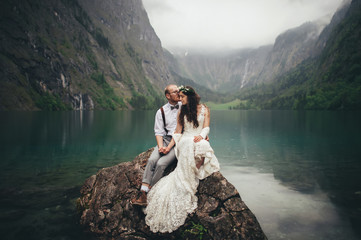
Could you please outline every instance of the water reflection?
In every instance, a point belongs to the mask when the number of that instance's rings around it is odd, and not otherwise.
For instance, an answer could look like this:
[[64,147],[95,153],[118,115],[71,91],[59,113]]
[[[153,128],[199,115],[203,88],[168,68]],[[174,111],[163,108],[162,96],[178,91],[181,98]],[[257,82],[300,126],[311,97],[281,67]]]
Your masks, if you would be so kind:
[[243,199],[250,208],[255,214],[260,222],[269,239],[291,239],[295,240],[314,239],[356,239],[351,230],[350,224],[347,218],[341,217],[336,207],[330,201],[327,195],[316,185],[312,194],[304,194],[291,189],[284,185],[274,178],[273,174],[269,173],[260,173],[256,168],[250,167],[238,167],[224,166],[222,170],[227,179],[233,183],[240,193]]
[[79,190],[85,179],[94,174],[101,168],[111,166],[123,161],[129,161],[138,154],[154,145],[154,137],[152,132],[154,112],[93,112],[79,111],[77,112],[24,112],[0,113],[0,209],[0,233],[3,239],[90,239],[83,232],[79,225],[75,202],[79,194]]
[[[256,215],[270,240],[275,239],[360,239],[361,211],[361,143],[359,139],[361,132],[361,114],[352,112],[304,112],[282,111],[212,111],[210,141],[221,164],[222,172],[237,188],[247,204]],[[78,219],[75,212],[75,200],[79,195],[79,189],[85,179],[103,167],[111,166],[123,161],[130,161],[138,154],[155,145],[153,130],[154,118],[154,111],[125,112],[91,111],[79,111],[77,112],[26,112],[0,113],[0,234],[7,239],[87,239],[79,228],[76,228]]]
[[[2,157],[1,166],[6,168],[8,164],[9,168],[22,167],[25,169],[29,167],[33,168],[35,163],[39,170],[53,167],[57,167],[51,164],[59,165],[63,161],[71,159],[78,162],[80,161],[96,163],[97,161],[101,165],[108,166],[109,162],[114,163],[121,161],[128,161],[130,156],[132,158],[137,154],[154,145],[154,137],[151,137],[153,130],[153,123],[143,120],[149,118],[148,114],[155,115],[151,112],[98,112],[95,114],[91,111],[79,111],[77,112],[28,112],[4,113],[0,121],[2,136],[0,139],[0,146]],[[21,166],[13,166],[18,163],[21,163]]]
[[[214,128],[215,132],[212,141],[219,158],[225,160],[225,166],[240,166],[247,167],[251,166],[261,173],[270,174],[267,181],[277,181],[276,186],[284,186],[288,191],[292,191],[301,199],[307,198],[314,200],[318,198],[320,191],[324,202],[337,204],[338,214],[342,220],[321,213],[318,221],[313,222],[311,217],[308,223],[317,226],[331,226],[325,233],[330,234],[329,239],[352,239],[352,234],[346,237],[338,236],[332,228],[332,224],[328,223],[328,219],[335,219],[334,225],[351,223],[353,229],[360,236],[359,227],[361,223],[361,179],[360,175],[361,165],[359,157],[361,152],[361,143],[357,140],[361,133],[359,123],[361,119],[359,113],[319,112],[303,112],[273,111],[263,112],[241,111],[228,114],[213,112],[213,117],[219,120]],[[302,237],[291,236],[287,231],[290,227],[283,229],[278,227],[270,232],[284,231],[288,239],[302,239]],[[296,195],[288,193],[283,197],[292,203],[298,203],[291,196]],[[253,184],[242,196],[247,196],[255,192]],[[263,210],[258,203],[253,208],[261,208],[259,216],[264,216]],[[291,211],[283,210],[288,212],[290,222],[294,222]],[[268,201],[266,205],[278,208],[279,204],[269,205],[269,199],[262,199]],[[262,175],[252,174],[250,176],[262,179]],[[314,212],[314,210],[305,207],[304,212]],[[281,225],[288,226],[287,221],[283,220]],[[332,209],[322,204],[322,209]],[[298,220],[307,219],[297,215]],[[219,118],[216,114],[222,114],[224,118]],[[299,229],[303,229],[302,225],[297,225]],[[315,230],[315,236],[321,237]],[[237,178],[242,178],[242,171]],[[233,121],[239,123],[239,125],[232,124]],[[310,237],[304,239],[320,239]],[[277,193],[275,188],[271,192]],[[331,210],[325,211],[331,214]]]

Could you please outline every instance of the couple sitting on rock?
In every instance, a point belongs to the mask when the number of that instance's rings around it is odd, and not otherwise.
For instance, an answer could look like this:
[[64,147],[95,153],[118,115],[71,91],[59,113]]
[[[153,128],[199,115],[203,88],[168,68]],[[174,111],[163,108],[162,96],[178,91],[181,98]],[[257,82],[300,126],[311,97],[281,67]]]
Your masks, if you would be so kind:
[[[206,106],[200,103],[200,98],[193,88],[188,86],[179,88],[175,85],[170,85],[165,88],[165,96],[169,102],[156,112],[154,128],[157,144],[147,163],[143,176],[142,184],[139,198],[132,200],[133,205],[147,206],[144,211],[146,214],[146,223],[153,232],[170,232],[174,231],[179,227],[184,224],[188,214],[193,212],[197,207],[197,199],[196,195],[199,180],[205,178],[214,172],[219,171],[219,164],[209,143],[206,139],[209,132],[210,115],[209,110]],[[178,161],[177,166],[173,172],[163,178],[163,174],[166,168],[177,159]]]

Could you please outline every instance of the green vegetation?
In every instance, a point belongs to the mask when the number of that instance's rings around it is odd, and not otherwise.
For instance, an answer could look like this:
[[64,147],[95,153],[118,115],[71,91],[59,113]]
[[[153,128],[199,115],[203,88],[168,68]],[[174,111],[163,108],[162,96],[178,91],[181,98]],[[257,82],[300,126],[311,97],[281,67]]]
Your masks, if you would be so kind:
[[10,110],[12,109],[17,110],[22,110],[19,108],[14,109],[14,105],[23,105],[33,107],[35,107],[32,97],[27,88],[20,86],[10,82],[4,82],[0,81],[0,100],[1,104],[0,109],[3,110]]
[[250,108],[269,109],[292,109],[315,110],[361,110],[361,4],[355,2],[344,19],[333,31],[320,57],[313,59],[308,59],[287,73],[279,77],[273,82],[269,84],[265,84],[241,91],[236,97],[243,100],[237,108],[244,109]]
[[[207,230],[203,225],[199,223],[194,223],[196,222],[192,221],[191,222],[192,225],[186,229],[184,231],[182,234],[182,238],[185,239],[187,234],[190,234],[197,239],[198,239],[202,240],[204,236],[207,232]],[[192,239],[194,239],[193,237]]]
[[95,72],[97,73],[93,73],[91,76],[92,79],[99,85],[101,85],[106,83],[104,76],[104,74],[102,73]]
[[117,96],[115,94],[113,89],[106,81],[103,73],[96,72],[91,75],[91,79],[93,79],[100,88],[101,89],[94,90],[95,94],[95,100],[98,105],[101,109],[108,109],[112,110],[121,109],[125,107],[125,104],[123,100]]
[[139,55],[135,50],[131,44],[127,42],[124,45],[124,47],[129,56],[133,59],[139,69],[143,68],[142,67],[142,60]]
[[134,108],[142,110],[145,110],[150,108],[149,103],[149,99],[145,96],[140,94],[136,94],[131,98],[130,103]]
[[[158,109],[165,101],[162,91],[147,79],[142,63],[151,53],[145,47],[129,39],[117,38],[108,33],[108,29],[93,22],[88,14],[79,4],[77,0],[61,0],[54,5],[38,0],[28,0],[18,3],[8,0],[2,1],[3,23],[0,30],[5,41],[0,57],[2,69],[6,70],[1,73],[0,85],[2,89],[0,108],[8,110],[13,109],[67,110],[71,108],[69,100],[72,93],[77,92],[88,94],[94,102],[96,109],[124,109],[129,107],[136,109]],[[221,94],[171,72],[175,84],[193,86],[202,97],[201,101],[206,103],[211,109],[279,109],[352,110],[361,109],[361,5],[359,1],[353,1],[352,6],[343,21],[334,28],[324,49],[319,57],[307,60],[285,74],[276,78],[272,83],[258,85],[252,88],[242,89],[239,93],[232,95]],[[66,77],[66,85],[61,84],[61,76]],[[41,81],[45,86],[40,88]]]
[[146,110],[157,109],[163,105],[165,104],[165,100],[162,98],[156,95],[157,96],[147,96],[134,92],[132,97],[129,103],[136,109],[141,110]]
[[252,99],[248,100],[245,100],[239,101],[239,104],[235,106],[229,106],[230,111],[231,110],[235,110],[237,109],[239,110],[243,110],[258,109],[258,107],[254,103]]
[[110,49],[111,47],[109,40],[109,39],[104,36],[102,31],[100,30],[102,29],[97,28],[95,31],[94,36],[95,34],[95,38],[98,43],[102,48],[106,49]]
[[98,70],[98,65],[96,61],[95,56],[90,52],[89,51],[86,55],[86,56],[88,60],[92,66],[94,70]]
[[71,106],[64,104],[61,99],[59,95],[52,95],[46,92],[42,95],[37,96],[36,99],[35,103],[37,107],[38,107],[42,110],[50,111],[67,110],[71,110]]
[[[205,102],[205,104],[212,110],[223,110],[234,109],[240,105],[241,103],[242,102],[238,99],[237,99],[227,103],[223,103]],[[245,100],[244,102],[246,102]]]
[[[2,4],[4,16],[4,23],[0,31],[4,36],[4,47],[0,55],[2,68],[8,70],[3,72],[0,81],[2,95],[1,98],[0,109],[9,110],[13,109],[42,110],[71,110],[73,94],[86,94],[93,100],[95,109],[156,109],[163,105],[166,101],[161,90],[148,79],[143,68],[143,57],[152,57],[153,49],[146,49],[131,36],[127,39],[108,32],[109,29],[95,23],[91,17],[81,6],[77,0],[62,0],[56,3],[45,3],[39,0],[25,0],[20,4],[5,0]],[[202,96],[202,102],[208,99],[219,103],[220,96],[207,89],[190,82]],[[190,80],[184,80],[181,84],[187,84]],[[111,43],[117,42],[117,46]],[[24,33],[23,29],[28,29]]]
[[201,101],[204,102],[211,102],[215,104],[220,104],[228,102],[233,101],[232,96],[230,96],[226,97],[225,94],[222,94],[218,92],[215,92],[202,85],[198,84],[191,80],[183,77],[179,75],[173,71],[171,71],[172,74],[174,78],[177,85],[179,85],[188,86],[186,85],[192,86],[201,97]]

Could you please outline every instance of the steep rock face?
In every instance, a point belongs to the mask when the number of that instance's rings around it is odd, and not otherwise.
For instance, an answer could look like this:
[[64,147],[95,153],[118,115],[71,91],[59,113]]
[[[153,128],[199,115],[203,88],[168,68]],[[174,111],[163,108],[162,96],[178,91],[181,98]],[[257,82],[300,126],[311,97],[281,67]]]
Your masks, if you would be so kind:
[[119,48],[122,44],[132,48],[139,61],[141,66],[144,71],[146,76],[152,84],[161,89],[172,80],[168,68],[167,64],[164,59],[162,46],[160,41],[149,21],[148,16],[144,8],[141,0],[112,0],[108,1],[90,0],[79,0],[80,3],[95,24],[102,29],[113,45],[115,49]]
[[[130,200],[136,196],[140,186],[145,164],[153,149],[150,149],[135,158],[132,162],[122,163],[118,165],[100,170],[97,174],[87,179],[81,190],[81,196],[79,200],[79,207],[81,211],[81,223],[91,232],[100,239],[197,239],[201,238],[206,239],[267,239],[262,230],[256,218],[240,197],[236,189],[223,177],[221,173],[215,173],[204,180],[200,182],[197,193],[198,199],[198,207],[195,212],[188,217],[184,225],[174,232],[169,234],[156,234],[151,232],[145,222],[145,217],[141,208],[130,204]],[[171,171],[172,166],[167,172]]]
[[172,81],[166,64],[163,59],[163,53],[160,42],[149,22],[148,18],[141,1],[121,0],[106,1],[94,0],[90,1],[74,0],[48,1],[34,0],[5,0],[0,2],[0,39],[1,43],[0,50],[0,110],[34,110],[38,109],[51,110],[74,109],[121,109],[137,107],[138,100],[147,98],[149,105],[162,98],[162,87]]
[[317,57],[323,50],[332,30],[344,17],[350,5],[351,1],[349,0],[345,0],[335,13],[330,22],[324,19],[312,22],[307,22],[296,28],[288,30],[277,37],[275,43],[271,52],[267,59],[266,64],[263,69],[262,73],[259,77],[258,82],[269,81],[293,68],[294,68],[305,60],[313,57]]
[[[0,50],[1,62],[0,60],[2,70],[0,74],[1,92],[1,96],[0,109],[23,109],[28,110],[37,108],[36,103],[41,100],[41,96],[45,96],[50,92],[56,94],[62,93],[62,98],[72,102],[73,95],[77,93],[75,89],[71,87],[71,79],[69,71],[68,71],[72,64],[65,56],[67,53],[69,45],[68,38],[59,36],[59,32],[54,30],[68,24],[71,18],[64,14],[61,19],[59,14],[62,10],[62,3],[56,3],[50,4],[47,2],[40,5],[38,1],[1,1],[1,22],[0,26],[1,42]],[[88,64],[83,61],[83,65],[76,64],[83,69],[87,69]],[[54,40],[60,40],[57,42],[53,42],[44,35],[52,35]],[[79,108],[75,103],[73,108]],[[38,18],[41,16],[43,22]],[[43,12],[48,12],[45,16]],[[77,26],[72,29],[77,30]]]
[[263,67],[262,72],[258,77],[257,82],[259,83],[264,82],[268,82],[272,80],[277,76],[293,68],[306,59],[312,56],[315,50],[315,44],[322,30],[325,26],[324,22],[308,22],[296,28],[288,30],[277,37],[273,46],[273,48],[267,58],[266,63]]
[[214,55],[194,54],[190,53],[182,56],[179,55],[175,57],[179,64],[177,73],[192,79],[198,83],[204,84],[214,90],[232,91],[236,91],[248,86],[271,81],[274,77],[287,71],[312,55],[318,37],[324,25],[320,23],[313,23],[309,22],[304,24],[299,27],[289,30],[279,35],[273,45],[261,47],[257,49],[245,49],[230,54],[220,55],[212,54]]
[[330,35],[332,31],[344,18],[349,8],[352,1],[350,0],[343,0],[343,2],[336,12],[333,16],[330,23],[324,28],[319,37],[316,44],[314,55],[319,55],[322,50],[323,50]]
[[[239,99],[254,101],[254,106],[264,109],[287,109],[310,110],[357,110],[361,108],[361,68],[360,64],[361,54],[360,42],[361,36],[361,7],[360,0],[353,0],[350,5],[346,2],[335,15],[329,29],[325,29],[322,33],[316,45],[320,44],[321,52],[320,50],[317,57],[307,59],[288,72],[276,78],[272,84],[252,89],[247,92],[243,92],[243,98],[239,95]],[[327,40],[325,40],[325,35],[328,35]]]
[[240,90],[245,87],[272,81],[304,61],[304,60],[318,56],[321,52],[334,26],[342,20],[350,4],[350,0],[346,0],[334,15],[329,25],[327,19],[321,19],[317,21],[305,23],[298,27],[286,31],[278,36],[272,46],[266,46],[255,49],[246,49],[228,54],[205,54],[189,53],[186,55],[175,55],[178,66],[174,68],[174,60],[172,67],[174,71],[214,90],[219,90],[227,92]]
[[228,92],[229,91],[236,91],[242,88],[246,85],[253,79],[259,75],[262,68],[266,63],[266,59],[272,48],[272,46],[264,46],[257,49],[245,49],[230,53],[215,53],[211,54],[189,53],[186,55],[174,55],[175,60],[169,60],[174,64],[170,65],[173,70],[181,75],[191,79],[198,83],[208,87],[213,90]]

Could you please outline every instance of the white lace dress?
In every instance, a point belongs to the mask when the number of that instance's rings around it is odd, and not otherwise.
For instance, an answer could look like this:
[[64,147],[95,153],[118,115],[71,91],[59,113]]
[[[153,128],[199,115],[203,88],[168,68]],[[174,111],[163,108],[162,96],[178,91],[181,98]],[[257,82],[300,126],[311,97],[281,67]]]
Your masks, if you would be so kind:
[[[218,161],[208,141],[202,139],[199,143],[194,143],[193,138],[199,135],[203,127],[203,123],[205,118],[205,108],[203,105],[201,111],[198,116],[199,128],[193,128],[193,124],[189,122],[185,119],[184,130],[183,134],[173,134],[176,143],[175,150],[178,161],[176,169],[167,176],[164,177],[156,184],[152,188],[148,194],[148,204],[145,210],[146,218],[146,223],[153,232],[170,232],[174,231],[184,224],[188,214],[193,212],[197,207],[197,197],[195,196],[199,182],[199,179],[203,179],[220,169]],[[204,163],[198,170],[196,167],[195,158],[200,158],[205,157]]]

